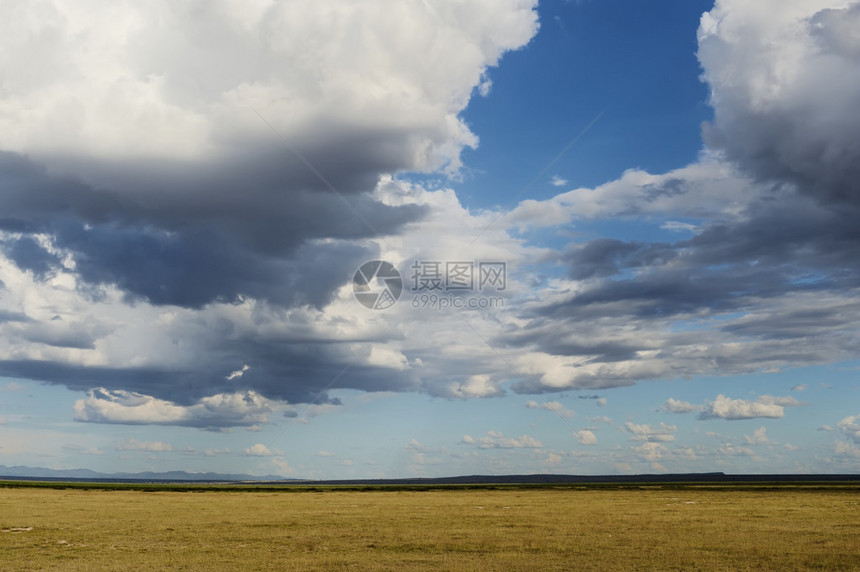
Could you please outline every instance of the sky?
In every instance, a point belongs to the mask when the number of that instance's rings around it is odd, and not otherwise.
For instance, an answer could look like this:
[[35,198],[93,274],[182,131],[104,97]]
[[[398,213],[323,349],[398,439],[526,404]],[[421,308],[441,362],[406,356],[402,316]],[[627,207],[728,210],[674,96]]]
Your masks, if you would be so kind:
[[265,0],[0,2],[0,464],[122,472],[183,470],[330,479],[538,473],[613,474],[722,471],[728,473],[853,473],[860,470],[860,113],[860,2],[843,0],[591,1],[477,0]]

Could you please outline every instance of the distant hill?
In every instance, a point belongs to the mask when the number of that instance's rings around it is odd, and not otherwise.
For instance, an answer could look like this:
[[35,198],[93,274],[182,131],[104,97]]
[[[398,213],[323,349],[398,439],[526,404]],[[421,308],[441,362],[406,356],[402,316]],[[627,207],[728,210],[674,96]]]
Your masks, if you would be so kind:
[[269,482],[291,480],[277,475],[258,476],[246,474],[229,474],[209,472],[203,473],[195,473],[183,471],[124,473],[103,473],[85,469],[63,469],[59,470],[37,467],[0,465],[0,479],[7,478],[41,479],[54,480],[66,479],[77,480],[103,480],[107,481],[118,480],[151,481],[205,481],[210,482],[233,481],[265,481]]

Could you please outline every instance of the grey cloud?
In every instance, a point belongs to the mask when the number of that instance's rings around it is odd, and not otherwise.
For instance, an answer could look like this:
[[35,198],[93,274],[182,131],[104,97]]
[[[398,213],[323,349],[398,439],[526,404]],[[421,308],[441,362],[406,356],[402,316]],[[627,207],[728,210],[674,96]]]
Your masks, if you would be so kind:
[[729,158],[757,177],[794,184],[802,191],[827,202],[860,204],[860,150],[856,143],[860,127],[860,117],[856,112],[860,90],[860,64],[855,30],[860,19],[860,4],[854,3],[844,8],[817,11],[810,4],[805,15],[789,22],[784,18],[765,19],[748,17],[745,6],[718,3],[711,13],[706,13],[699,31],[699,57],[711,94],[715,115],[713,123],[704,125],[703,137],[710,147],[724,151]]
[[38,279],[44,279],[52,270],[60,265],[61,259],[55,254],[50,252],[31,237],[25,236],[17,239],[0,242],[1,247],[5,252],[7,257],[21,269],[31,271]]
[[[324,305],[334,288],[343,283],[349,270],[372,254],[356,244],[313,244],[316,239],[352,240],[392,233],[400,226],[421,216],[423,209],[415,206],[391,207],[374,202],[365,192],[346,197],[329,191],[279,190],[275,181],[242,180],[239,175],[196,178],[192,171],[176,177],[180,182],[157,180],[153,184],[159,191],[130,198],[121,192],[97,191],[82,184],[51,178],[40,168],[18,156],[2,154],[2,167],[10,167],[11,175],[0,169],[1,203],[10,221],[29,220],[29,225],[13,224],[8,227],[49,233],[56,249],[73,254],[79,276],[92,285],[115,285],[132,296],[152,303],[199,307],[214,301],[234,301],[242,297],[253,297],[287,305]],[[27,236],[6,243],[5,251],[12,260],[42,277],[59,263],[57,256],[47,252]],[[163,189],[173,185],[172,194]]]

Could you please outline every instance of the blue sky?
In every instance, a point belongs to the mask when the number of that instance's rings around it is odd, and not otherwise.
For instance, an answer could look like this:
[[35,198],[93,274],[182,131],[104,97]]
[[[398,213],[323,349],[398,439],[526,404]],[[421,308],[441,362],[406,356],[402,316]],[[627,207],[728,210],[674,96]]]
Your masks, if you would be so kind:
[[[0,261],[0,464],[122,472],[176,470],[278,474],[299,479],[521,473],[623,474],[664,472],[805,473],[856,472],[860,466],[858,236],[854,222],[860,211],[857,99],[860,95],[860,46],[852,32],[860,17],[857,2],[534,2],[527,0],[439,2],[236,2],[224,0],[198,7],[183,3],[119,4],[95,14],[78,5],[9,7],[0,29]],[[478,274],[481,264],[505,264],[505,282],[459,289],[415,290],[410,278],[414,263],[454,264]],[[353,293],[391,291],[392,281],[356,279],[355,270],[369,259],[390,261],[402,274],[403,290],[393,306],[368,310]],[[29,65],[37,49],[45,65]]]

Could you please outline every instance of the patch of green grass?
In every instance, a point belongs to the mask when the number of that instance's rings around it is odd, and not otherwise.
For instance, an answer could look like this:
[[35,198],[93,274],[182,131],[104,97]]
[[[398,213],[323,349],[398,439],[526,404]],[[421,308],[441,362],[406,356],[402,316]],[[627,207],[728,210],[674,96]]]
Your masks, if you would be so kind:
[[[860,569],[860,495],[857,484],[751,488],[688,485],[653,488],[558,486],[426,487],[362,487],[353,491],[338,487],[311,487],[200,486],[178,492],[153,485],[145,493],[118,484],[97,488],[51,483],[52,487],[0,487],[0,570],[126,570],[130,569],[221,570],[343,569],[540,570],[598,569],[711,570]],[[281,494],[285,489],[302,494]]]

